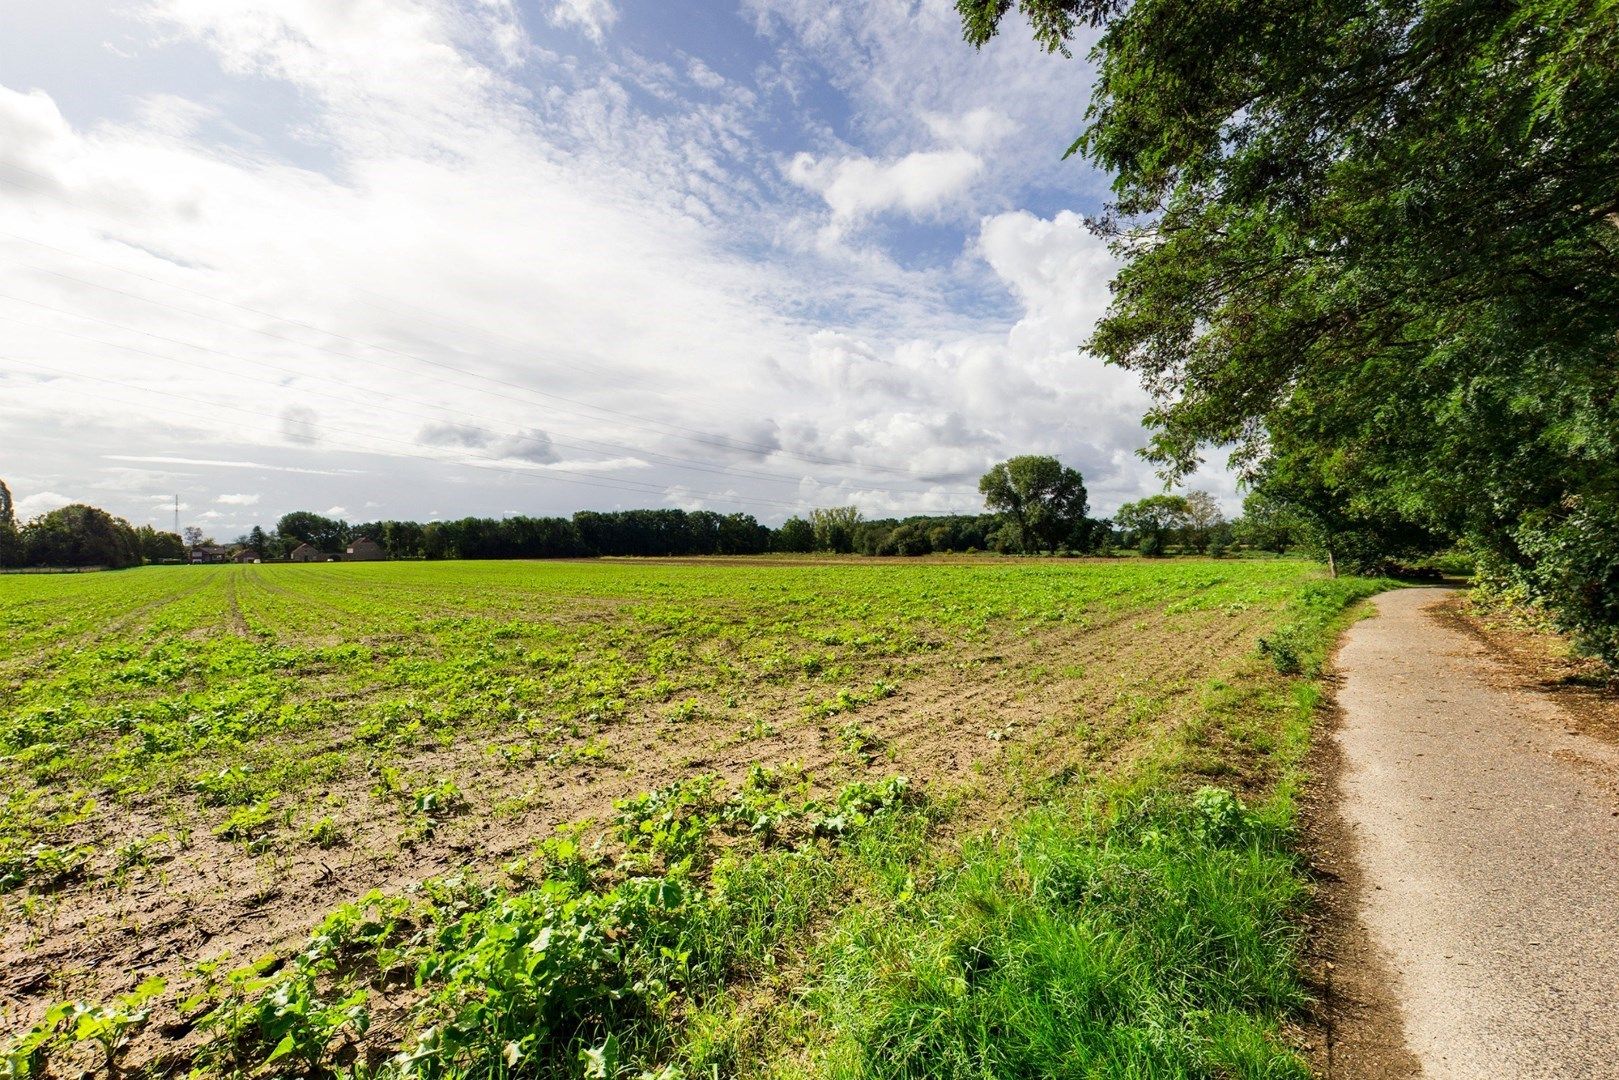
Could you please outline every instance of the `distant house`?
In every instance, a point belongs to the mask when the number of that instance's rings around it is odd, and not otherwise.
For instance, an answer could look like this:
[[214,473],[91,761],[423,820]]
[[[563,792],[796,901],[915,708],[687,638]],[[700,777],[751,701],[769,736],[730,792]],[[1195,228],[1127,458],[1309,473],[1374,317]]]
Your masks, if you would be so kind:
[[347,546],[343,557],[344,561],[375,561],[387,559],[387,553],[379,544],[367,537],[359,537]]
[[191,552],[191,563],[198,564],[225,563],[231,560],[231,549],[218,545],[196,545]]
[[258,563],[262,561],[260,553],[253,549],[245,548],[236,552],[233,558],[236,563]]
[[317,549],[308,543],[302,543],[289,554],[289,561],[302,563],[324,561],[326,557]]

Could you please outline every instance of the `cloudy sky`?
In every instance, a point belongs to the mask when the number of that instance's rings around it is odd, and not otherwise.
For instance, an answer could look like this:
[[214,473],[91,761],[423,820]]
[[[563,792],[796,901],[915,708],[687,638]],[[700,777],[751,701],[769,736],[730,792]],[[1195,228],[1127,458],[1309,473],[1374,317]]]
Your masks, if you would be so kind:
[[[1097,511],[1161,488],[1137,457],[1145,399],[1131,378],[1075,351],[1106,303],[1112,260],[1079,217],[1100,207],[1106,179],[1060,155],[1076,131],[1090,77],[1083,61],[1044,55],[1015,32],[977,53],[963,44],[948,0],[61,0],[0,6],[0,469],[25,515],[86,500],[141,522],[197,524],[224,539],[297,508],[365,520],[665,506],[747,511],[770,523],[813,506],[855,503],[869,516],[978,509],[975,480],[988,464],[1015,453],[1055,453],[1084,472]],[[1200,484],[1228,497],[1229,481],[1211,472]]]

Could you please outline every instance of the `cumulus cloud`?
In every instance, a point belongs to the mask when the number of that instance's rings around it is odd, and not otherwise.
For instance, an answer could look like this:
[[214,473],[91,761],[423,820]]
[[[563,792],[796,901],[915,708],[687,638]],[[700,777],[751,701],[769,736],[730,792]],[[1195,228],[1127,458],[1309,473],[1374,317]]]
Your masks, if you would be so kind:
[[533,464],[553,464],[560,460],[549,434],[537,428],[529,428],[503,436],[483,428],[467,424],[436,423],[426,425],[418,432],[417,440],[424,444],[441,447],[483,451],[479,456],[492,459],[521,461]]
[[446,423],[431,423],[421,428],[417,436],[417,440],[428,445],[467,448],[483,448],[490,444],[490,435],[482,429],[470,425]]
[[894,210],[915,217],[927,216],[962,195],[984,166],[981,157],[962,148],[936,151],[914,152],[886,162],[861,156],[819,158],[807,153],[796,154],[786,168],[786,175],[794,184],[820,195],[837,222],[847,222]]
[[217,497],[216,502],[223,505],[240,506],[254,506],[260,502],[261,496],[257,494],[222,494]]
[[133,516],[162,517],[157,491],[213,502],[220,468],[244,470],[266,518],[324,502],[377,507],[377,516],[486,513],[495,505],[545,513],[695,500],[776,520],[821,503],[859,501],[870,513],[976,509],[975,474],[1009,453],[1054,450],[1084,466],[1094,492],[1127,493],[1154,481],[1136,458],[1142,399],[1131,378],[1075,352],[1106,300],[1111,261],[1077,215],[1026,208],[1085,193],[1084,167],[1057,162],[1089,74],[1007,34],[980,53],[963,47],[950,5],[828,4],[821,0],[745,0],[743,10],[757,32],[700,58],[625,31],[640,9],[592,0],[547,3],[524,12],[507,0],[335,4],[301,0],[155,0],[130,24],[91,30],[151,54],[186,49],[188,82],[130,87],[64,66],[41,90],[0,89],[0,292],[9,352],[23,360],[0,371],[0,415],[38,489],[76,491]]
[[988,107],[978,107],[962,113],[938,113],[923,111],[919,116],[933,136],[941,142],[975,150],[987,149],[1016,132],[1019,125],[999,109]]
[[21,522],[83,500],[52,491],[40,491],[16,498],[14,502],[14,513],[17,520]]
[[551,437],[544,431],[537,429],[529,429],[509,438],[503,439],[494,445],[494,451],[497,457],[528,462],[534,464],[551,464],[560,460],[554,449]]

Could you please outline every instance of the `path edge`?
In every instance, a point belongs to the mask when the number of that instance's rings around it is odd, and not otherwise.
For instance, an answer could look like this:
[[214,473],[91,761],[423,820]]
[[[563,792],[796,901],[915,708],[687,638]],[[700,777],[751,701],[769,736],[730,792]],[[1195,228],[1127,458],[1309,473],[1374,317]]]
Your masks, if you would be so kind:
[[1312,726],[1298,805],[1298,850],[1312,894],[1305,920],[1306,940],[1301,962],[1302,978],[1310,998],[1303,1020],[1307,1031],[1306,1056],[1312,1075],[1327,1080],[1411,1080],[1422,1075],[1420,1061],[1409,1048],[1395,987],[1397,975],[1392,963],[1373,939],[1362,917],[1366,889],[1376,887],[1362,876],[1358,838],[1343,811],[1343,775],[1348,765],[1338,737],[1345,716],[1336,696],[1343,679],[1338,656],[1351,630],[1365,619],[1377,617],[1376,601],[1382,593],[1350,607],[1327,655],[1319,679],[1323,692]]

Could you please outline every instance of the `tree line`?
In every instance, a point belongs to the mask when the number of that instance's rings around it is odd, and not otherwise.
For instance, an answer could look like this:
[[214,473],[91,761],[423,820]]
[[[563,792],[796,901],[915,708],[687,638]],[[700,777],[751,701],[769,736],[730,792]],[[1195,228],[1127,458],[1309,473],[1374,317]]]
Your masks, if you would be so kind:
[[0,567],[103,567],[118,569],[149,563],[184,560],[186,552],[180,535],[159,531],[149,526],[135,526],[98,508],[78,503],[46,513],[20,524],[16,521],[13,499],[5,482],[0,480]]
[[[986,513],[866,519],[855,506],[818,508],[772,529],[748,514],[664,509],[577,512],[570,517],[515,516],[437,521],[382,520],[354,523],[307,511],[286,513],[269,530],[257,525],[223,547],[268,561],[284,560],[303,544],[333,556],[361,538],[372,540],[394,559],[467,559],[703,556],[812,553],[906,556],[970,552],[1108,554],[1127,547],[1153,557],[1173,552],[1221,555],[1240,546],[1282,552],[1303,543],[1304,531],[1295,526],[1261,528],[1224,520],[1214,499],[1204,492],[1154,496],[1123,506],[1112,521],[1088,517],[1088,498],[1081,474],[1049,456],[1022,456],[998,464],[981,479]],[[76,503],[18,525],[8,488],[0,481],[0,567],[127,567],[145,563],[184,562],[199,548],[217,546],[200,528],[187,527],[184,536],[131,524],[100,509]]]

